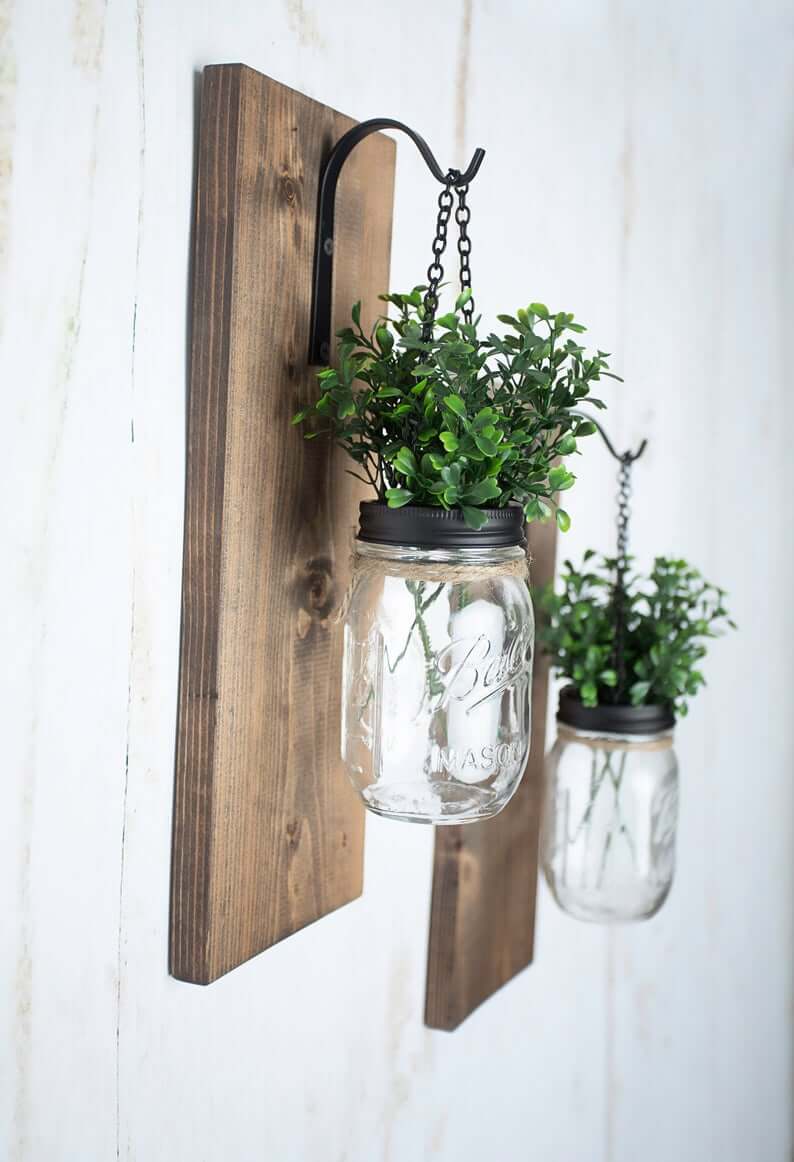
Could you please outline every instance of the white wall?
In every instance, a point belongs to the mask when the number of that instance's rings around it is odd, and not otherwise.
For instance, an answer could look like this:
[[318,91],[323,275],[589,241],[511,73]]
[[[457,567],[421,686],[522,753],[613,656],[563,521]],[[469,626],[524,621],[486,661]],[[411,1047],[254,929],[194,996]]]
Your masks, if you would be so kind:
[[[418,1159],[576,1162],[783,1162],[791,1151],[794,826],[790,693],[792,685],[791,382],[787,374],[794,312],[794,12],[784,0],[732,3],[480,0],[370,4],[341,0],[0,0],[0,383],[2,387],[2,777],[0,781],[0,1157],[7,1160],[205,1162],[414,1162]],[[421,1026],[432,836],[423,829],[369,821],[365,897],[203,990],[167,978],[166,949],[184,477],[185,331],[196,69],[239,59],[354,116],[397,115],[425,134],[445,164],[463,163],[479,143],[489,154],[472,191],[475,289],[489,316],[537,298],[578,313],[627,379],[610,397],[609,426],[621,446],[648,435],[651,447],[636,472],[635,549],[686,554],[728,589],[742,632],[714,646],[707,688],[679,733],[683,795],[677,887],[658,919],[614,933],[565,919],[541,889],[536,964],[450,1036]],[[436,188],[408,143],[399,143],[392,286],[409,287],[426,269]],[[581,462],[566,550],[612,545],[613,464],[594,442]]]

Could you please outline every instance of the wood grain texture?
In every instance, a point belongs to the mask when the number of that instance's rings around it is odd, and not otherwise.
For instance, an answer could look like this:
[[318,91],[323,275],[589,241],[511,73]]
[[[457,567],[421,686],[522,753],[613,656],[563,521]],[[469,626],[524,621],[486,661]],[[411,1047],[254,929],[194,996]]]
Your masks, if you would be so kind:
[[[242,65],[218,65],[204,69],[199,140],[180,677],[173,835],[170,970],[178,978],[205,984],[362,892],[363,811],[347,781],[339,757],[340,633],[328,623],[348,583],[349,532],[360,491],[326,440],[305,442],[290,416],[315,396],[318,385],[306,357],[318,179],[323,158],[353,121]],[[347,164],[338,190],[335,327],[347,320],[352,302],[362,297],[365,317],[377,314],[377,294],[388,286],[395,146],[380,135],[361,143]]]
[[[426,991],[425,1023],[432,1028],[452,1031],[477,1007],[532,961],[538,865],[538,846],[549,673],[548,661],[536,652],[533,671],[531,748],[527,767],[520,786],[506,808],[491,821],[436,829]],[[534,524],[530,531],[532,585],[541,585],[553,579],[557,526]]]

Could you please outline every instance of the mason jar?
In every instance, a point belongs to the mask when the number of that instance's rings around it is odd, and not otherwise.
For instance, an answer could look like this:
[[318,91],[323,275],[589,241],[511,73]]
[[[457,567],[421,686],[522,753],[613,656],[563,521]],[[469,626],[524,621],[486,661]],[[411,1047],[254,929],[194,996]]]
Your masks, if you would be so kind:
[[342,751],[349,777],[368,808],[385,817],[432,824],[464,823],[491,817],[504,807],[520,782],[527,760],[530,730],[530,695],[534,640],[534,618],[528,589],[523,514],[518,506],[489,510],[482,530],[468,529],[459,511],[413,505],[394,510],[378,502],[362,502],[352,587],[345,615],[342,732]]
[[557,738],[545,764],[545,799],[541,847],[543,872],[553,896],[562,909],[578,919],[606,923],[635,921],[650,918],[661,908],[671,888],[674,871],[678,792],[678,766],[673,747],[674,716],[666,706],[600,706],[592,709],[583,707],[572,687],[560,692]]

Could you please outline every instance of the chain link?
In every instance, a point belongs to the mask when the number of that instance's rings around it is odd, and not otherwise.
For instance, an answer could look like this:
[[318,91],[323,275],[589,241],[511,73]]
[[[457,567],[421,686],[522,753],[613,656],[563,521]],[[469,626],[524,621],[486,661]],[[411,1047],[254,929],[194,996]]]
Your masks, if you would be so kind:
[[623,456],[621,460],[618,476],[619,487],[617,497],[618,508],[617,523],[617,546],[618,564],[625,572],[625,565],[628,549],[628,527],[630,515],[631,481],[631,459]]
[[620,459],[620,466],[618,474],[617,513],[617,554],[614,599],[615,623],[614,663],[617,676],[617,684],[615,690],[616,701],[620,704],[625,703],[626,687],[625,641],[626,629],[626,603],[625,580],[628,564],[628,531],[630,512],[632,456],[625,453]]
[[[460,262],[459,274],[461,291],[471,290],[471,275],[469,258],[471,251],[471,240],[468,234],[468,224],[470,220],[470,209],[467,203],[468,185],[457,187],[458,205],[455,212],[455,219],[459,228],[458,247]],[[474,301],[471,296],[462,308],[464,318],[467,324],[471,325],[473,320]]]
[[424,299],[425,317],[423,327],[423,337],[426,341],[432,338],[433,325],[438,305],[438,290],[444,272],[441,260],[446,248],[447,230],[453,203],[451,187],[455,175],[451,170],[447,177],[447,182],[438,197],[438,212],[435,236],[432,245],[433,259],[427,271],[428,286]]
[[[438,198],[438,213],[435,234],[432,245],[433,259],[427,271],[428,286],[424,298],[423,340],[432,340],[433,326],[438,306],[438,291],[444,272],[441,260],[446,248],[449,222],[454,201],[452,191],[455,187],[458,203],[455,212],[455,219],[459,233],[457,246],[460,264],[459,276],[461,291],[471,290],[471,275],[469,257],[471,250],[471,240],[468,234],[468,226],[470,219],[470,208],[467,203],[468,185],[456,187],[455,183],[461,175],[458,170],[450,170],[446,177],[446,183]],[[474,301],[470,297],[462,309],[465,322],[471,324],[473,320]]]

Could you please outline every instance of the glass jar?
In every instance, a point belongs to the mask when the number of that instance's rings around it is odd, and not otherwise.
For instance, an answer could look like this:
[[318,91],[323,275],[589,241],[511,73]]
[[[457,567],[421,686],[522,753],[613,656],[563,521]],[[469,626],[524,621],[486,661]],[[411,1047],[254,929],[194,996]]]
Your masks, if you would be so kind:
[[546,760],[542,855],[543,873],[555,899],[564,911],[580,919],[604,923],[637,921],[651,917],[662,907],[671,887],[674,871],[678,792],[678,767],[673,745],[673,713],[661,706],[583,708],[571,688],[561,692],[557,739]]
[[353,583],[345,620],[342,733],[342,751],[349,777],[369,810],[391,818],[435,824],[462,823],[491,817],[505,806],[521,779],[529,752],[530,696],[534,638],[534,619],[528,588],[521,508],[489,510],[485,526],[477,532],[466,527],[459,512],[408,506],[395,510],[376,502],[363,502]]

